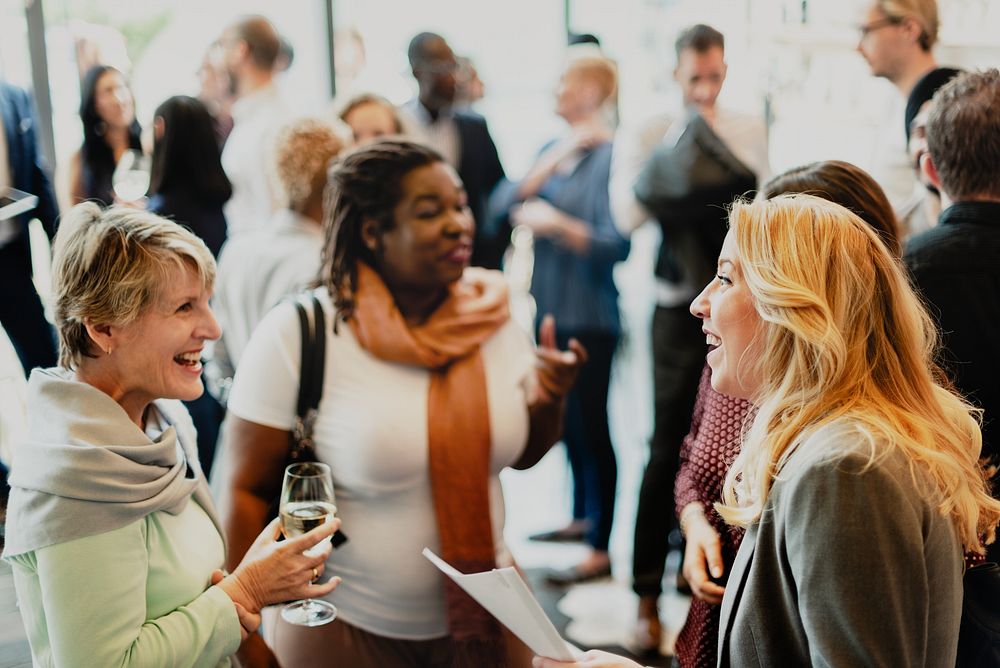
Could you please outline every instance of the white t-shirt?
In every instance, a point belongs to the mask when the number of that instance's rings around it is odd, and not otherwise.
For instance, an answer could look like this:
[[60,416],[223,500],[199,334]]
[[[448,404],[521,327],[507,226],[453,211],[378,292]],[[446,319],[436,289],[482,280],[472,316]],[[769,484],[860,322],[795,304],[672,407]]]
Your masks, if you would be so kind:
[[213,303],[223,334],[213,347],[213,362],[217,362],[220,377],[230,377],[237,366],[254,328],[267,312],[284,297],[305,288],[318,275],[323,242],[322,226],[286,208],[276,213],[265,228],[252,231],[227,241],[220,255]]
[[233,193],[223,208],[230,238],[238,237],[245,232],[264,227],[274,212],[284,205],[285,196],[274,176],[277,132],[293,117],[273,82],[235,101],[232,111],[234,126],[225,144],[221,157],[222,165],[232,185]]
[[[424,368],[381,361],[360,347],[347,323],[340,323],[338,335],[332,334],[332,307],[326,290],[316,290],[327,312],[327,345],[323,394],[314,433],[318,458],[332,467],[338,513],[350,541],[330,554],[327,571],[344,579],[328,599],[337,605],[341,619],[368,632],[387,637],[416,640],[440,637],[448,633],[441,575],[421,554],[422,548],[440,549],[429,477],[427,408],[430,373]],[[482,345],[492,437],[490,497],[494,539],[500,561],[508,554],[503,541],[504,510],[498,472],[517,461],[528,439],[527,392],[533,377],[534,355],[526,334],[511,320]],[[282,303],[271,311],[254,331],[237,371],[228,406],[233,415],[256,423],[283,430],[292,428],[299,384],[300,336],[297,314],[292,304]]]

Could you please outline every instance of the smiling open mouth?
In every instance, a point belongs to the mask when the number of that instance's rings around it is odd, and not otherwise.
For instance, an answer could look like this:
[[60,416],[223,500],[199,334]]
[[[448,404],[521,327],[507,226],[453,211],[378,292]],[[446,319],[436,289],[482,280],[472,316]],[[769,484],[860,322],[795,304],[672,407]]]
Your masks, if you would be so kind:
[[175,356],[173,359],[176,363],[187,368],[200,371],[202,367],[201,352],[194,352],[192,353],[185,353]]

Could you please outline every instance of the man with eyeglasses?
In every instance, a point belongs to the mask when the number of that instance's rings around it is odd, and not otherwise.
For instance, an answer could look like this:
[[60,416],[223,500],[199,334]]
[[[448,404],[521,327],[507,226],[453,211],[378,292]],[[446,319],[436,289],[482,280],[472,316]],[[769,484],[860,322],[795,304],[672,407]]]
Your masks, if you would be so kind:
[[455,168],[463,182],[476,226],[471,264],[491,268],[499,268],[510,237],[510,225],[504,224],[503,229],[490,229],[487,219],[487,201],[494,188],[505,175],[498,153],[484,117],[468,109],[459,111],[454,108],[458,89],[459,62],[443,36],[424,31],[410,41],[408,56],[413,75],[419,86],[418,96],[401,107],[400,114],[407,132],[435,149]]
[[904,109],[911,94],[920,82],[937,71],[938,66],[932,50],[938,36],[939,20],[936,0],[874,0],[868,7],[858,28],[860,35],[857,50],[867,61],[874,76],[886,78],[898,89],[900,96],[890,110],[876,137],[872,173],[886,191],[902,226],[901,233],[906,236],[921,232],[934,224],[923,211],[924,187],[917,179],[908,157],[904,117]]

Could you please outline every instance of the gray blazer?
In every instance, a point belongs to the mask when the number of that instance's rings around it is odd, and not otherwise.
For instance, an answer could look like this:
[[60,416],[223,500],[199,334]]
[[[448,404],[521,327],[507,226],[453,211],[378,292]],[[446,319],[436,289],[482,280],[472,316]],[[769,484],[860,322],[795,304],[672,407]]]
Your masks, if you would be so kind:
[[914,481],[905,456],[897,451],[884,452],[867,471],[869,447],[848,422],[823,429],[807,439],[789,459],[772,488],[760,521],[748,530],[731,571],[721,610],[719,666],[849,666],[954,667],[962,602],[963,555],[950,519],[938,513],[928,483]]

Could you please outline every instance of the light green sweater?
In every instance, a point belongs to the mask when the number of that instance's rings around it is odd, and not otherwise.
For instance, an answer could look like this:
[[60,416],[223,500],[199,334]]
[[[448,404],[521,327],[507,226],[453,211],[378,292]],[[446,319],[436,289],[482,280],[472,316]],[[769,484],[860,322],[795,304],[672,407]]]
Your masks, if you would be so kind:
[[72,540],[10,557],[19,606],[30,643],[35,666],[67,668],[78,666],[208,667],[229,665],[229,658],[240,645],[240,628],[234,605],[221,588],[208,586],[212,571],[224,563],[224,546],[220,535],[205,511],[193,500],[176,516],[159,510],[120,529]]

